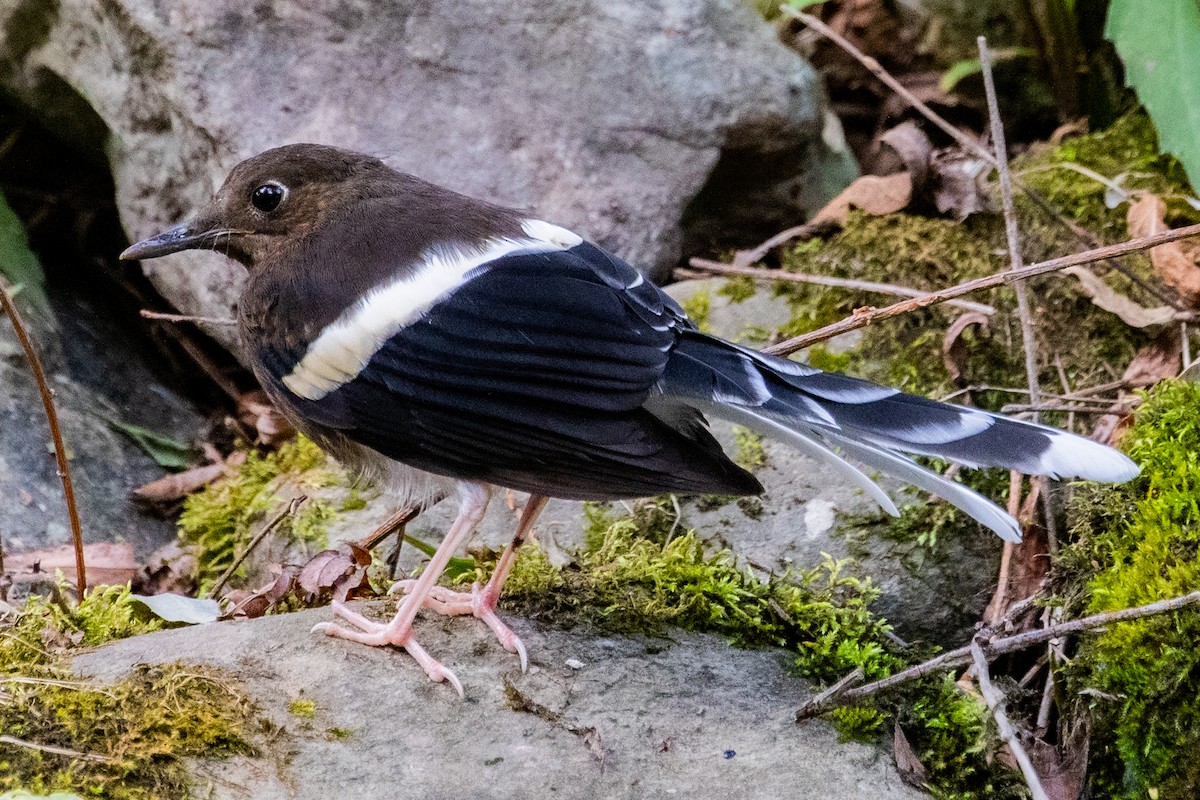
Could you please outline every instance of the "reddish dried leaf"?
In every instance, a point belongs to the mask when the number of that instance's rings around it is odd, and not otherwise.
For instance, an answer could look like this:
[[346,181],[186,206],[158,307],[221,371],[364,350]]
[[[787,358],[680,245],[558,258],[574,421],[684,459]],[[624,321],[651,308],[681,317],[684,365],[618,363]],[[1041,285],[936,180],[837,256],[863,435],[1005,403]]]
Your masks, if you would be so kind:
[[876,160],[876,167],[872,172],[883,173],[896,171],[886,167],[884,156],[889,150],[895,153],[900,165],[912,176],[913,193],[919,193],[925,186],[928,179],[933,151],[932,143],[923,130],[914,121],[906,121],[901,124],[888,130],[879,137],[876,147],[882,154]]
[[[1200,245],[1193,240],[1181,240],[1154,247],[1149,252],[1151,262],[1160,277],[1177,291],[1191,308],[1200,308],[1200,267],[1196,264],[1200,253]],[[1162,199],[1152,194],[1146,194],[1131,203],[1126,217],[1130,238],[1144,237],[1168,230],[1165,222],[1166,206]]]
[[816,214],[810,222],[814,223],[827,222],[845,223],[851,208],[857,208],[872,215],[882,215],[896,212],[906,207],[911,200],[913,183],[911,175],[907,172],[899,172],[892,175],[882,176],[869,175],[860,177]]
[[[1167,326],[1153,342],[1141,348],[1124,372],[1123,377],[1131,388],[1145,388],[1178,375],[1182,365],[1182,338],[1178,326]],[[1130,405],[1126,402],[1118,402],[1104,416],[1100,417],[1093,432],[1092,438],[1102,443],[1113,444],[1118,440],[1130,411]],[[1118,395],[1122,400],[1130,395],[1130,391],[1122,390]]]
[[[88,588],[106,585],[118,585],[132,581],[140,567],[134,559],[132,545],[127,543],[92,543],[84,545],[84,559],[88,580]],[[72,545],[64,545],[57,548],[5,555],[5,571],[12,574],[14,583],[35,583],[53,577],[56,571],[61,571],[68,580],[74,581],[76,577],[75,553]]]
[[131,493],[134,498],[145,502],[168,503],[181,499],[214,481],[222,475],[227,467],[222,463],[215,463],[189,469],[182,472],[169,475],[135,488]]
[[942,347],[944,364],[956,386],[963,389],[970,382],[967,376],[967,352],[966,345],[962,338],[963,333],[971,326],[978,326],[987,332],[989,324],[988,316],[980,312],[972,311],[960,315],[948,329],[944,337]]

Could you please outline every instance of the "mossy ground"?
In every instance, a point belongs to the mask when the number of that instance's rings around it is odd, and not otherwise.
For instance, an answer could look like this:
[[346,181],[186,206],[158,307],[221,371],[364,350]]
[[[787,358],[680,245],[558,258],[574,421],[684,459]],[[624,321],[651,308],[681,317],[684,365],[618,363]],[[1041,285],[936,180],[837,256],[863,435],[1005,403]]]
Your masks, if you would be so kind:
[[174,800],[191,796],[182,758],[253,752],[245,734],[251,719],[251,706],[226,677],[211,670],[178,664],[140,668],[120,681],[108,684],[79,679],[68,667],[73,647],[93,645],[157,629],[162,623],[143,618],[126,587],[110,587],[92,592],[77,609],[35,597],[23,608],[0,622],[0,731],[22,740],[99,756],[104,760],[74,758],[6,744],[0,752],[0,791],[20,789],[36,793],[71,791],[82,797],[101,797],[116,800]]
[[[188,498],[179,521],[179,536],[183,543],[196,546],[200,588],[205,590],[227,569],[241,549],[245,547],[268,515],[284,505],[278,494],[282,481],[288,480],[297,492],[309,493],[310,499],[276,529],[278,535],[298,541],[314,551],[325,548],[328,525],[338,512],[362,507],[366,501],[347,475],[310,440],[300,436],[271,453],[250,451],[245,462],[231,474]],[[347,495],[338,503],[312,496],[318,489],[345,485]]]
[[[1073,544],[1061,552],[1057,565],[1062,601],[1078,613],[1096,613],[1140,605],[1196,591],[1200,586],[1200,383],[1172,382],[1152,390],[1121,446],[1143,469],[1138,478],[1121,486],[1092,486],[1077,494],[1071,511]],[[1179,798],[1200,796],[1200,694],[1200,612],[1193,607],[1176,613],[1116,625],[1082,640],[1077,656],[1065,670],[1072,696],[1084,698],[1093,721],[1091,772],[1094,796],[1117,798]],[[1081,695],[1086,688],[1103,694]]]

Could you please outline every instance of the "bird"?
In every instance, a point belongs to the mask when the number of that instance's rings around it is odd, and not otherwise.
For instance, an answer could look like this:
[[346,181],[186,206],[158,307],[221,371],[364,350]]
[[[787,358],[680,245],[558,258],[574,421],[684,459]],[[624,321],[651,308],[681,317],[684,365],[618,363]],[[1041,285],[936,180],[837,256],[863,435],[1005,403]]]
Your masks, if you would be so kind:
[[[398,507],[457,497],[457,516],[418,580],[408,581],[394,618],[379,623],[336,601],[332,620],[313,630],[361,644],[403,648],[433,681],[447,681],[462,695],[461,681],[417,642],[412,627],[419,610],[477,617],[527,669],[526,647],[495,611],[504,582],[547,499],[616,500],[664,494],[758,495],[764,490],[753,474],[731,461],[709,429],[710,418],[728,420],[790,445],[862,489],[892,516],[900,512],[863,468],[884,472],[948,501],[1007,541],[1020,541],[1018,522],[985,497],[918,464],[911,455],[935,456],[971,467],[999,467],[1036,475],[1122,483],[1138,474],[1138,466],[1113,448],[1067,432],[969,407],[946,404],[752,349],[703,332],[676,302],[632,265],[567,229],[511,208],[455,192],[394,169],[376,157],[326,145],[291,143],[237,163],[213,198],[189,220],[128,247],[120,258],[140,261],[192,249],[212,249],[242,264],[248,272],[236,316],[243,355],[265,391],[296,428],[345,465],[382,483]],[[464,545],[498,488],[530,493],[515,531],[486,584],[461,593],[437,583],[452,554]]]

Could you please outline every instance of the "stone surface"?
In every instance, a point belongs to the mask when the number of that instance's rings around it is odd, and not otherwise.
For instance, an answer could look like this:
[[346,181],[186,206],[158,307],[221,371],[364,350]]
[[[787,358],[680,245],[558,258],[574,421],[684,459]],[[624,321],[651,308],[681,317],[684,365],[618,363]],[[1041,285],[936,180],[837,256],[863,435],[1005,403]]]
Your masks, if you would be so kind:
[[[382,155],[394,166],[456,189],[522,207],[587,235],[660,277],[680,258],[685,226],[700,237],[720,219],[753,218],[761,230],[741,230],[741,236],[767,235],[817,208],[853,176],[854,168],[812,68],[777,42],[771,28],[740,0],[659,0],[582,5],[566,0],[456,0],[440,3],[354,1],[157,3],[152,0],[23,0],[0,7],[0,85],[64,137],[107,152],[116,181],[118,206],[131,237],[142,237],[178,220],[207,199],[233,164],[268,147],[299,141],[330,143]],[[226,315],[237,293],[240,269],[213,254],[200,252],[144,266],[160,291],[186,312]],[[721,186],[707,185],[719,171]]]
[[[908,799],[925,796],[902,783],[888,754],[859,744],[840,743],[831,727],[820,721],[795,726],[791,713],[810,694],[807,686],[786,674],[786,652],[733,650],[718,638],[675,632],[665,639],[611,638],[539,627],[522,620],[511,620],[530,649],[531,671],[524,675],[475,620],[424,620],[417,622],[422,644],[456,671],[467,691],[465,703],[447,686],[433,684],[400,650],[368,648],[308,633],[312,625],[329,617],[327,608],[308,612],[163,632],[121,641],[75,659],[78,672],[111,680],[138,664],[181,660],[229,669],[270,720],[284,729],[260,758],[196,763],[197,795],[219,800],[352,797],[372,800],[399,798],[626,798],[703,797],[712,800],[772,800],[783,797]],[[288,713],[289,702],[303,698],[316,703],[316,717],[307,720]]]
[[[111,421],[140,426],[187,443],[200,436],[203,421],[189,403],[160,383],[142,356],[122,339],[123,332],[112,327],[96,309],[51,294],[54,316],[25,312],[23,316],[41,355],[53,391],[67,450],[85,541],[104,542],[129,541],[138,557],[143,557],[175,536],[171,521],[146,515],[130,500],[129,491],[166,473],[130,439],[112,428]],[[69,522],[48,426],[38,388],[8,319],[0,317],[0,497],[5,498],[0,514],[0,535],[9,554],[66,544],[71,538]]]

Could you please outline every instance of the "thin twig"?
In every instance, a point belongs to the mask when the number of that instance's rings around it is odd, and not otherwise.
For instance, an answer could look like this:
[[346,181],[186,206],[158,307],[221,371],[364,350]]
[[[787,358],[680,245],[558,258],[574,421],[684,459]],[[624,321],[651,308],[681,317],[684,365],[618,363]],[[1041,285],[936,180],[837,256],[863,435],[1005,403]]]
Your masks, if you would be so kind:
[[35,743],[8,735],[0,735],[0,744],[7,744],[46,753],[65,756],[67,757],[104,763],[115,763],[117,759],[100,754],[92,753],[86,753],[66,748]]
[[1022,744],[1018,734],[1009,720],[1004,709],[1006,702],[1005,695],[991,682],[988,661],[980,644],[976,639],[970,646],[980,691],[987,706],[996,722],[1000,739],[1008,746],[1022,773],[1030,789],[1033,800],[1049,800],[1028,754]]
[[62,436],[52,391],[48,385],[41,361],[18,311],[8,293],[7,283],[0,279],[0,304],[12,323],[40,392],[52,439],[58,468],[57,471],[63,486],[64,495],[74,543],[77,579],[76,593],[78,602],[83,601],[87,583],[83,544],[83,535],[65,446]]
[[1090,264],[1113,257],[1141,251],[1169,242],[1200,235],[1200,223],[1066,256],[1029,265],[1018,271],[1008,270],[979,278],[880,308],[858,308],[848,317],[819,329],[765,348],[764,352],[780,356],[787,355],[846,332],[863,328],[875,322],[952,300],[974,292],[1041,275],[1063,270],[1067,267]]
[[[992,58],[985,37],[979,36],[977,40],[989,114],[991,132],[1000,187],[1007,245],[1011,271],[1020,271],[1024,266],[1021,250],[1021,243],[1013,196],[1012,184],[1002,120],[1000,115],[992,68]],[[1040,402],[1040,384],[1038,375],[1036,341],[1026,286],[1022,281],[1015,281],[1013,285],[1017,296],[1019,321],[1021,326],[1024,349],[1026,375],[1032,405],[1036,407]],[[1038,414],[1034,410],[1034,422],[1038,421]]]
[[141,309],[139,313],[142,318],[155,320],[175,322],[189,322],[199,324],[208,324],[224,326],[232,326],[237,324],[237,320],[230,318],[221,318],[187,315],[153,311],[148,309]]
[[[1033,647],[1068,634],[1095,629],[1111,624],[1170,612],[1200,603],[1200,590],[1189,594],[1145,605],[1097,614],[1006,637],[992,639],[983,645],[986,654],[991,658]],[[969,645],[952,650],[883,679],[848,690],[819,708],[809,708],[811,701],[805,704],[806,712],[805,718],[821,714],[839,705],[845,705],[915,679],[968,664],[973,661]]]
[[739,266],[747,266],[763,259],[772,249],[795,239],[808,240],[837,230],[841,226],[832,220],[810,220],[802,224],[787,229],[772,236],[754,248],[735,252],[732,265]]
[[861,666],[854,670],[823,691],[806,701],[795,713],[795,719],[798,723],[812,714],[808,712],[810,708],[819,708],[835,701],[846,691],[859,685],[866,678]]
[[[921,290],[899,285],[777,270],[760,269],[740,266],[736,264],[726,264],[701,258],[693,258],[688,261],[691,267],[710,273],[720,275],[741,275],[761,280],[778,281],[819,285],[912,298],[924,296],[926,292]],[[991,316],[996,313],[995,307],[971,301],[951,300],[946,304]]]
[[292,500],[258,532],[241,554],[239,554],[208,592],[200,593],[200,597],[217,595],[238,568],[248,556],[265,538],[272,531],[287,517],[295,514],[301,504],[308,499],[306,495],[300,495]]

